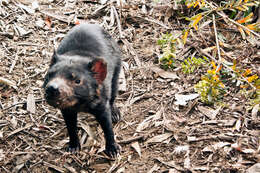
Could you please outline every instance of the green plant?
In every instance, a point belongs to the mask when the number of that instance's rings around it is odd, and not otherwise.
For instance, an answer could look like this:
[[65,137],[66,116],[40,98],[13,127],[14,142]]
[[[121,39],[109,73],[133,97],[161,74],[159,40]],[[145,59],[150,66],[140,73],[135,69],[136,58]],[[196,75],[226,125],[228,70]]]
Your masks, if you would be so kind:
[[188,57],[190,58],[185,59],[183,63],[182,61],[182,71],[186,74],[188,74],[192,73],[196,70],[201,66],[204,64],[206,64],[206,60],[207,62],[208,60],[206,57],[202,57],[205,59],[193,57]]
[[256,89],[256,93],[255,91],[250,99],[250,103],[251,107],[253,107],[258,104],[260,104],[260,89],[258,89],[257,91]]
[[177,37],[174,37],[173,34],[170,34],[166,33],[168,34],[163,34],[161,38],[157,42],[158,46],[159,44],[162,50],[162,53],[159,58],[160,63],[162,67],[162,68],[167,69],[171,68],[175,68],[176,49],[176,45]]
[[224,84],[220,81],[219,76],[220,73],[218,72],[221,70],[221,66],[217,67],[213,61],[212,63],[213,68],[212,70],[208,70],[206,75],[203,76],[201,81],[194,86],[195,91],[200,94],[201,98],[201,101],[207,104],[212,104],[222,98],[225,92],[224,89]]

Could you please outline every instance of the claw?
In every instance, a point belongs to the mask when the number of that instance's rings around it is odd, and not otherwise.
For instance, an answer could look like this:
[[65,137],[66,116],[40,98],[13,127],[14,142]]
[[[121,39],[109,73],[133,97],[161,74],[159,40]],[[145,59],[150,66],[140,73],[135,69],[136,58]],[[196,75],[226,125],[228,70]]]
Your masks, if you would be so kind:
[[80,151],[80,148],[78,147],[69,147],[65,150],[67,150],[67,152],[69,152],[73,154],[78,153],[76,152]]
[[116,155],[120,153],[120,146],[118,144],[114,143],[115,144],[107,145],[105,150],[106,151],[104,151],[106,155],[110,157],[115,158],[118,156]]
[[78,150],[79,152],[81,148],[79,143],[76,145],[69,145],[66,149],[66,151],[71,153],[74,154],[78,152]]

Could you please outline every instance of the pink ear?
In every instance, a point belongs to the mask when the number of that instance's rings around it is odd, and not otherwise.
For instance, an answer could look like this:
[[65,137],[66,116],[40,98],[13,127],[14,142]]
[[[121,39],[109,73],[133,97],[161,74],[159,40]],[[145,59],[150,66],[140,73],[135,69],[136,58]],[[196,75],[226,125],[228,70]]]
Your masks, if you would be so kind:
[[103,61],[105,60],[99,59],[98,60],[94,60],[92,63],[91,71],[94,72],[94,78],[97,80],[98,84],[103,84],[101,83],[105,80],[107,73],[107,66],[106,62]]

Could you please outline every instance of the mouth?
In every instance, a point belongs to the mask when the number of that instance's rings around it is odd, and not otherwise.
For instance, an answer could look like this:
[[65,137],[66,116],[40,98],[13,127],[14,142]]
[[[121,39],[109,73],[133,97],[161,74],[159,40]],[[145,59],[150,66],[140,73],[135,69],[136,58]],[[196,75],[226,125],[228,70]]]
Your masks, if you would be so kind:
[[51,98],[47,96],[46,95],[46,99],[47,103],[55,108],[63,109],[68,108],[70,108],[74,106],[78,103],[78,100],[74,97],[61,97]]

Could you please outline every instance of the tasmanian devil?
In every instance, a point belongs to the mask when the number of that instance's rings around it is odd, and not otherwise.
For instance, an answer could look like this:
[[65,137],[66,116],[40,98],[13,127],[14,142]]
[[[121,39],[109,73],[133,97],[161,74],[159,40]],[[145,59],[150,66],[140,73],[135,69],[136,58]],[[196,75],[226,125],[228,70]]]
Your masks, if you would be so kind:
[[43,85],[45,92],[45,97],[48,104],[56,108],[60,109],[66,124],[70,140],[68,149],[70,152],[74,152],[80,149],[80,145],[77,133],[77,112],[87,112],[93,114],[103,130],[106,142],[105,151],[106,154],[113,157],[119,152],[119,146],[115,143],[114,134],[112,127],[112,122],[117,122],[120,118],[120,113],[114,102],[117,94],[118,86],[118,79],[120,71],[121,59],[120,61],[121,54],[118,46],[111,36],[98,25],[94,24],[81,24],[76,26],[70,31],[68,33],[61,42],[58,48],[53,54],[49,69],[45,77],[45,80]]

